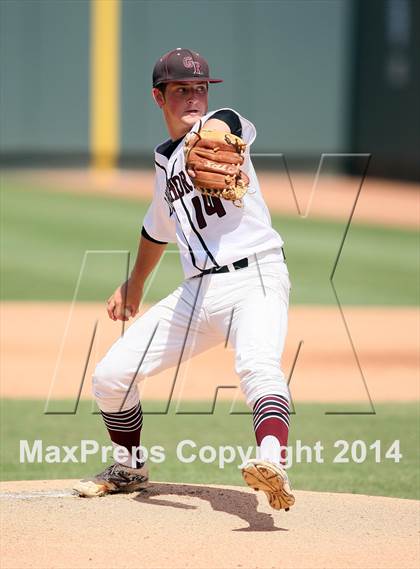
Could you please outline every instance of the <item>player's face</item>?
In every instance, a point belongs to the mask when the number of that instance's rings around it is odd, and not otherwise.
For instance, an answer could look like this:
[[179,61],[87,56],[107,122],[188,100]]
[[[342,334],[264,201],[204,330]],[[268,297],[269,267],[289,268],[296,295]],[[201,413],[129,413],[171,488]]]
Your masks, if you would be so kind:
[[207,82],[174,82],[167,84],[163,99],[163,103],[161,106],[164,112],[168,124],[182,134],[188,132],[198,119],[207,113],[208,105],[208,86]]

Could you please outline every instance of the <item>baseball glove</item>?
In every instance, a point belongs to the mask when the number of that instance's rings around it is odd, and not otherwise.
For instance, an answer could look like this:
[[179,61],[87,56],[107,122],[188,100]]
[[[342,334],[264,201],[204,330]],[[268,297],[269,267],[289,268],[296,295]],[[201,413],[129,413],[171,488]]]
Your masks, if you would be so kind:
[[240,168],[244,161],[244,153],[247,146],[240,137],[226,132],[201,129],[198,133],[192,133],[187,136],[184,147],[185,158],[187,171],[196,189],[207,196],[218,197],[231,201],[238,207],[242,207],[242,199],[248,189],[249,178]]

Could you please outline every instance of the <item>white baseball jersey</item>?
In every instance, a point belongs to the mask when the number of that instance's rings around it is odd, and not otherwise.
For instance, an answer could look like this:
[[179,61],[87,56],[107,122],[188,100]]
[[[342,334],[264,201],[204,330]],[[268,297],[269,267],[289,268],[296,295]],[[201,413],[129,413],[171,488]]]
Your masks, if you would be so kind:
[[[186,279],[199,274],[205,269],[222,266],[261,252],[282,247],[283,241],[279,234],[273,229],[269,212],[262,196],[258,180],[250,156],[249,149],[256,137],[256,129],[252,123],[234,111],[238,115],[242,128],[242,138],[247,145],[243,169],[250,179],[249,189],[243,198],[243,207],[237,207],[231,201],[204,196],[195,189],[186,171],[183,149],[184,139],[183,137],[169,158],[159,152],[160,145],[155,150],[156,171],[154,197],[144,219],[143,226],[149,236],[156,241],[165,242],[177,242]],[[192,127],[190,132],[197,132],[216,111],[211,111]]]

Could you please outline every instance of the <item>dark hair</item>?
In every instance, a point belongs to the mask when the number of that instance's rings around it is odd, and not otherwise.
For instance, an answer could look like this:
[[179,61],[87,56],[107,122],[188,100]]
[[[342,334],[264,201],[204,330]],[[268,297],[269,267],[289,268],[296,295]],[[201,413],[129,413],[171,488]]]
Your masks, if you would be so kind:
[[165,83],[160,83],[154,88],[157,88],[164,96],[165,92],[167,84]]

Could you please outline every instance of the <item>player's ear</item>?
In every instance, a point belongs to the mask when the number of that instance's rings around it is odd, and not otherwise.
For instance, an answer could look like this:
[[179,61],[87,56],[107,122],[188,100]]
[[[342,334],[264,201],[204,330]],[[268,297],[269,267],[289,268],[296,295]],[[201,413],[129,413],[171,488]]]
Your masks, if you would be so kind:
[[164,94],[158,89],[157,88],[153,88],[152,90],[152,94],[153,98],[158,106],[161,108],[164,106],[165,102]]

